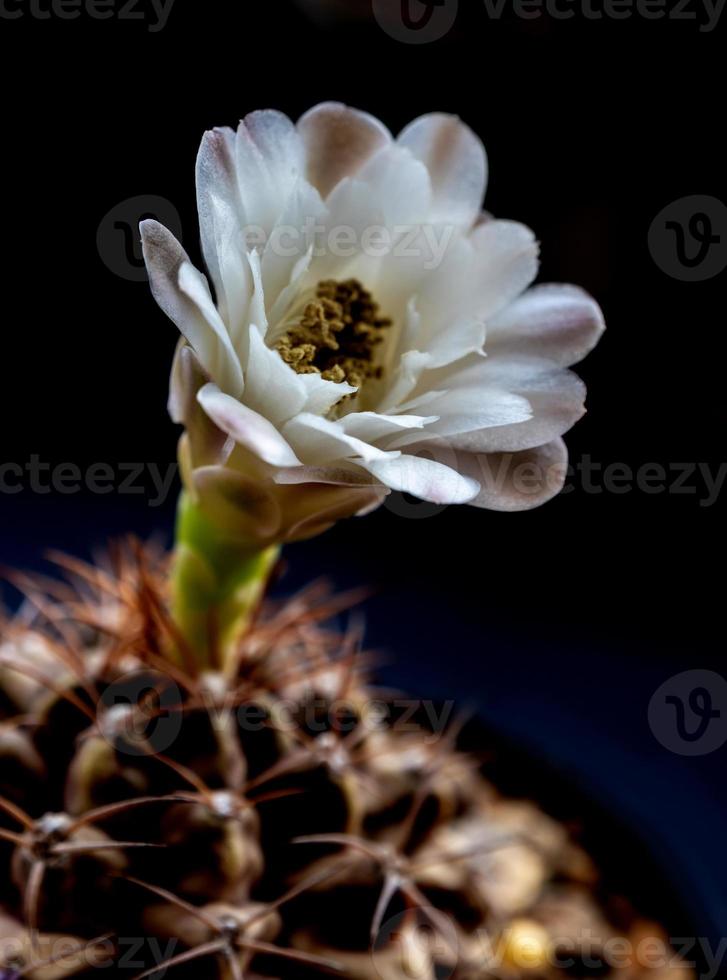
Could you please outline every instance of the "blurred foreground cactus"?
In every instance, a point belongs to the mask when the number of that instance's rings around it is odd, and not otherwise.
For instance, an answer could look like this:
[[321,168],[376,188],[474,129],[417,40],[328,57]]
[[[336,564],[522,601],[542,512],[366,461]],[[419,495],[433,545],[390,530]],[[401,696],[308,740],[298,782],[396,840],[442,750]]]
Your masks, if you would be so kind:
[[[322,624],[345,606],[317,585],[282,605],[266,604],[219,671],[203,669],[185,647],[171,616],[166,559],[130,544],[104,569],[63,558],[68,585],[15,579],[29,597],[19,616],[5,623],[0,654],[0,978],[7,980],[93,976],[223,978],[303,978],[336,975],[362,979],[610,977],[682,980],[692,974],[673,960],[659,926],[640,920],[627,903],[602,894],[594,864],[563,828],[530,803],[505,799],[482,777],[478,760],[457,749],[457,724],[435,733],[406,717],[412,712],[372,686],[356,628],[340,633]],[[632,954],[608,965],[616,936],[629,940]],[[167,657],[171,644],[179,651],[179,664]]]

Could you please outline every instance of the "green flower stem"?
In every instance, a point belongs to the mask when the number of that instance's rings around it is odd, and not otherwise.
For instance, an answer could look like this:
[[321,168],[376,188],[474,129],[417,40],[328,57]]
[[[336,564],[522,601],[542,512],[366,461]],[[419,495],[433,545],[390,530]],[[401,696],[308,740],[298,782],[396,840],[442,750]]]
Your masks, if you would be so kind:
[[185,649],[177,652],[180,660],[188,661],[191,653],[198,673],[205,670],[225,670],[236,643],[248,627],[261,601],[271,572],[278,558],[280,548],[276,546],[260,549],[247,539],[239,540],[213,523],[187,494],[183,493],[179,501],[172,587],[172,613]]

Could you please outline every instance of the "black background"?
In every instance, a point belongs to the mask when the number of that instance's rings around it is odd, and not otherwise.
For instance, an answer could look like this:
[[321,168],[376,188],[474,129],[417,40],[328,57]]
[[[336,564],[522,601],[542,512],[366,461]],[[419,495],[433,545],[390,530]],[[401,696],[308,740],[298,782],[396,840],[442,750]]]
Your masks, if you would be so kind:
[[[490,161],[489,211],[533,226],[543,245],[542,279],[579,282],[602,302],[610,330],[579,371],[589,386],[589,414],[567,439],[575,462],[588,453],[598,464],[705,463],[716,473],[725,458],[724,274],[698,284],[670,278],[653,261],[646,241],[653,218],[669,202],[690,194],[725,195],[723,26],[707,33],[690,20],[489,19],[478,0],[463,0],[455,29],[434,44],[410,45],[395,41],[369,19],[313,23],[298,6],[283,1],[177,0],[165,30],[152,34],[148,21],[0,19],[5,153],[2,157],[3,217],[2,462],[94,463],[173,462],[177,435],[165,412],[167,374],[177,335],[140,284],[121,278],[103,262],[96,244],[98,226],[111,208],[134,195],[162,195],[180,211],[186,248],[198,258],[194,203],[194,160],[201,133],[259,108],[276,107],[295,117],[317,101],[334,98],[369,110],[395,130],[420,113],[441,109],[462,115],[485,141]],[[398,658],[389,675],[417,691],[472,701],[494,725],[564,769],[637,826],[661,858],[705,934],[725,934],[727,861],[722,842],[725,749],[697,759],[683,759],[658,745],[646,723],[649,698],[664,679],[688,667],[721,667],[724,654],[724,500],[705,508],[706,489],[693,479],[695,494],[589,493],[579,485],[541,510],[519,516],[453,508],[421,520],[384,509],[363,521],[348,521],[317,541],[290,548],[287,589],[323,573],[339,584],[374,583],[380,592],[367,606],[371,641]],[[0,557],[4,563],[37,569],[51,545],[82,554],[121,532],[170,534],[174,502],[150,508],[148,496],[36,493],[0,494]]]

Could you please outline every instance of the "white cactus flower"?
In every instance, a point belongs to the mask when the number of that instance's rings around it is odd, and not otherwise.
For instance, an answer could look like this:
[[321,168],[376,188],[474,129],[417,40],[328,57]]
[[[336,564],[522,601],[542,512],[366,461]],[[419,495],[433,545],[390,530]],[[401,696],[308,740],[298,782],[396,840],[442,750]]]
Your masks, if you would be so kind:
[[567,367],[581,359],[597,342],[604,325],[598,305],[577,287],[559,285],[531,286],[538,269],[538,247],[532,232],[519,223],[493,219],[481,212],[487,177],[486,154],[478,137],[455,117],[435,114],[414,120],[395,141],[379,120],[337,103],[315,106],[296,125],[278,111],[249,114],[237,131],[221,128],[205,134],[198,159],[197,184],[203,255],[215,293],[173,236],[154,220],[142,223],[144,251],[154,297],[183,334],[175,362],[170,407],[174,419],[187,427],[180,448],[186,489],[221,526],[269,544],[311,536],[341,517],[372,510],[393,489],[441,504],[462,503],[498,510],[528,509],[552,497],[562,486],[568,460],[562,437],[584,412],[584,385]]

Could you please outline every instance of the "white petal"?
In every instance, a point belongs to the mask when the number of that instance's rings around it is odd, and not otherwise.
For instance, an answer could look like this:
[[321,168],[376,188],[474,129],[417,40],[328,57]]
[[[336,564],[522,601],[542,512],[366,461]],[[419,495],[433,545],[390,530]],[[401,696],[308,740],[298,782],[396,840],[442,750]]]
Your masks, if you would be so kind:
[[358,412],[349,414],[340,419],[340,424],[348,434],[370,443],[375,443],[382,439],[395,435],[399,436],[404,432],[419,430],[437,421],[438,417],[434,415],[427,416],[407,415],[382,415],[375,412]]
[[480,482],[481,490],[471,504],[477,507],[500,511],[520,511],[534,508],[550,500],[561,491],[567,474],[568,454],[562,438],[548,444],[518,453],[483,455],[458,453],[458,467]]
[[392,145],[369,160],[354,178],[345,178],[336,188],[327,201],[330,213],[329,222],[331,227],[346,226],[355,229],[360,242],[367,230],[380,224],[392,231],[397,226],[409,226],[426,221],[431,201],[431,183],[425,167],[403,148]]
[[430,114],[413,121],[399,136],[398,142],[409,149],[427,168],[431,177],[434,194],[429,220],[434,223],[472,225],[480,212],[487,180],[487,159],[482,143],[472,130],[454,116],[443,114]]
[[[303,283],[310,267],[313,256],[314,245],[311,245],[305,255],[301,257],[292,269],[289,282],[278,296],[270,311],[269,318],[270,323],[280,325],[294,300],[303,291]],[[271,343],[274,338],[269,338]]]
[[178,281],[180,290],[195,304],[207,321],[217,334],[224,338],[228,338],[226,327],[220,316],[213,299],[206,278],[194,267],[190,261],[185,261],[180,265],[178,273]]
[[266,346],[257,327],[253,324],[250,329],[250,349],[246,373],[245,404],[280,428],[286,421],[301,411],[306,399],[306,394],[297,374],[283,361],[278,353]]
[[218,305],[233,338],[239,333],[247,310],[251,285],[249,272],[243,259],[245,248],[242,230],[245,220],[238,188],[235,155],[235,133],[228,129],[216,129],[204,134],[197,161],[197,198],[203,255],[216,291]]
[[[246,254],[246,260],[251,272],[253,284],[253,291],[249,308],[249,323],[255,324],[260,331],[263,338],[267,336],[268,320],[266,313],[266,303],[260,256],[258,251],[254,250]],[[246,368],[246,361],[243,354],[243,364]],[[247,344],[243,347],[246,351]]]
[[271,422],[233,398],[221,392],[216,385],[208,384],[199,391],[197,398],[206,413],[218,427],[269,465],[281,467],[297,466],[299,462],[294,452]]
[[479,490],[479,483],[475,480],[460,474],[444,464],[422,457],[406,455],[395,459],[378,460],[366,463],[364,467],[390,488],[433,503],[446,504],[466,503],[475,498]]
[[476,249],[478,278],[474,294],[476,311],[481,317],[489,318],[501,310],[527,287],[537,275],[539,246],[531,230],[521,223],[511,221],[493,220],[480,225],[472,234],[472,241]]
[[[379,152],[364,165],[355,177],[347,177],[338,183],[327,199],[328,217],[324,231],[317,240],[321,247],[311,268],[313,279],[354,277],[369,285],[377,283],[377,299],[387,303],[387,315],[396,315],[396,310],[391,308],[389,296],[381,287],[382,277],[393,278],[398,285],[402,278],[390,268],[392,264],[406,273],[413,282],[419,281],[407,272],[406,263],[393,254],[409,228],[426,219],[431,201],[431,185],[426,168],[405,149],[393,144]],[[420,274],[424,258],[418,257],[414,265]]]
[[[178,327],[196,353],[205,372],[225,390],[239,397],[243,388],[242,371],[225,326],[215,309],[204,278],[192,267],[187,254],[171,233],[156,221],[148,220],[141,224],[143,249],[153,295],[160,307]],[[180,285],[183,278],[184,288]]]
[[408,351],[402,356],[392,382],[391,386],[382,399],[378,407],[381,412],[391,412],[397,409],[414,391],[422,374],[428,366],[430,361],[428,354],[418,351]]
[[358,389],[345,382],[337,383],[323,379],[320,374],[311,373],[298,375],[299,380],[306,392],[306,401],[302,411],[309,413],[324,416],[343,398],[356,393]]
[[422,434],[408,433],[391,444],[394,449],[424,441],[433,436],[442,438],[455,447],[470,448],[470,440],[487,444],[489,429],[499,429],[505,426],[517,426],[533,418],[533,409],[528,399],[505,390],[472,386],[459,388],[439,395],[422,403],[422,408],[438,414],[439,418]]
[[328,420],[321,417],[306,413],[290,420],[282,430],[285,437],[294,448],[299,458],[307,465],[322,465],[344,459],[353,459],[365,461],[382,460],[399,454],[388,454],[365,442],[346,433],[341,423]]
[[192,390],[194,374],[198,371],[201,379],[200,386],[209,380],[202,371],[197,358],[184,337],[180,337],[174,354],[170,378],[170,383],[167,407],[172,421],[180,425],[184,424],[190,403],[196,393]]
[[299,274],[300,265],[315,245],[313,230],[323,225],[327,216],[327,211],[317,190],[305,181],[299,180],[291,193],[285,207],[272,231],[262,256],[261,267],[265,293],[266,309],[271,310],[278,300],[281,294],[290,284],[294,274]]
[[487,352],[499,355],[525,354],[544,357],[564,367],[577,363],[595,346],[605,328],[603,316],[597,303],[584,291],[574,286],[556,284],[538,285],[522,295],[488,323],[487,338]]
[[469,355],[482,353],[486,336],[485,324],[477,318],[465,316],[443,327],[437,334],[431,335],[424,326],[424,322],[412,299],[407,309],[405,325],[394,357],[390,358],[385,371],[392,377],[392,383],[380,401],[379,408],[381,412],[401,410],[401,405],[418,386],[424,372],[437,369],[459,361]]
[[270,232],[283,210],[303,171],[304,159],[302,142],[293,123],[284,114],[271,110],[266,110],[249,114],[238,128],[236,144],[236,162],[240,196],[247,226],[259,227],[266,235]]
[[[487,391],[492,388],[504,390],[527,401],[530,407],[530,420],[477,430],[477,425],[468,431],[464,427],[459,433],[449,432],[448,441],[456,448],[471,452],[513,452],[529,449],[550,442],[568,431],[584,414],[585,386],[575,373],[538,358],[499,358],[493,357],[476,364],[452,378],[451,383],[458,389]],[[446,403],[447,395],[440,400]]]
[[426,343],[425,349],[429,357],[429,367],[433,369],[445,366],[461,359],[472,353],[478,354],[483,353],[486,335],[486,328],[484,322],[477,318],[469,316],[460,319],[454,322]]
[[454,317],[447,323],[439,324],[438,329],[433,329],[432,319],[420,316],[413,299],[408,307],[405,325],[400,342],[400,349],[404,351],[413,350],[427,353],[426,369],[436,369],[457,361],[470,354],[483,352],[487,333],[484,321],[480,318],[469,315]]
[[400,226],[420,224],[427,221],[431,207],[432,193],[431,181],[425,166],[407,150],[392,144],[367,162],[357,176],[370,190],[372,206],[384,216],[385,223],[390,230]]
[[468,239],[457,239],[446,252],[443,261],[429,276],[418,297],[418,306],[430,323],[428,329],[432,332],[442,328],[455,317],[469,315],[479,319],[487,319],[496,315],[517,297],[536,277],[538,266],[538,245],[531,231],[523,225],[516,222],[496,220],[487,222],[475,229]]
[[307,178],[319,191],[324,198],[344,177],[354,175],[367,160],[391,141],[391,135],[383,124],[368,114],[336,102],[327,102],[314,107],[299,120],[298,127],[305,149]]

